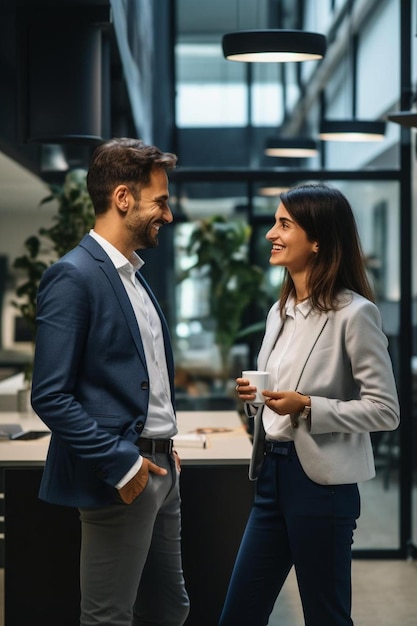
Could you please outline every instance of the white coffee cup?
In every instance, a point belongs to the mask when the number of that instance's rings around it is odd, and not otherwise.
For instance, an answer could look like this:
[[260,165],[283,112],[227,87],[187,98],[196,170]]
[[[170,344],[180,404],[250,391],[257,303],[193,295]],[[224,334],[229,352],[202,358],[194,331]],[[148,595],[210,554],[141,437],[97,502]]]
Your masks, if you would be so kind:
[[262,394],[262,391],[268,389],[269,381],[269,372],[265,371],[255,370],[243,370],[242,373],[242,378],[247,379],[251,386],[256,386],[256,396],[255,400],[249,402],[252,404],[257,405],[264,404],[265,398]]

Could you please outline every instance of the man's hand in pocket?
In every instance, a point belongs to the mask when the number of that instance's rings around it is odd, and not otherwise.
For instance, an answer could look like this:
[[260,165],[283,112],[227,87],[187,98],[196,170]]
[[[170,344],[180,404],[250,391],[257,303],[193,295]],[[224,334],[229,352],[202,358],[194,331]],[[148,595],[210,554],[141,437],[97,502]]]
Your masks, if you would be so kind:
[[124,503],[129,504],[133,502],[133,500],[141,494],[145,488],[149,477],[149,472],[151,472],[162,476],[167,474],[167,470],[155,464],[147,458],[143,457],[143,459],[141,467],[135,476],[127,482],[124,486],[119,489],[119,495]]

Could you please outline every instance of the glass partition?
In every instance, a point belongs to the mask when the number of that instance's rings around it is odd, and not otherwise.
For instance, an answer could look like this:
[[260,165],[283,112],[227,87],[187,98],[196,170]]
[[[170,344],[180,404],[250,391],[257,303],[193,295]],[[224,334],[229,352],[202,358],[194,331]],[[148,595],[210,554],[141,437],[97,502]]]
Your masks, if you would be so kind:
[[172,333],[175,347],[176,369],[177,407],[182,408],[209,408],[220,409],[237,407],[234,378],[244,369],[248,367],[249,355],[247,343],[239,341],[238,335],[245,323],[246,307],[241,303],[246,293],[239,286],[239,281],[244,279],[243,272],[249,261],[250,234],[247,222],[247,183],[187,183],[178,187],[177,213],[181,220],[176,219],[174,242],[174,257],[177,282],[175,297],[175,324]]
[[[267,308],[278,298],[283,269],[269,267],[270,245],[264,236],[272,225],[281,190],[300,182],[292,173],[292,180],[286,180],[283,173],[274,191],[265,192],[265,188],[271,188],[271,181],[232,183],[218,181],[180,184],[178,188],[178,210],[181,220],[175,227],[175,260],[177,281],[175,310],[177,317],[173,335],[175,339],[177,364],[182,383],[178,385],[180,394],[180,406],[188,385],[191,393],[213,398],[213,405],[224,406],[234,398],[234,377],[240,373],[241,369],[254,366],[262,335]],[[399,307],[400,290],[399,269],[399,183],[395,181],[341,180],[328,181],[343,192],[351,203],[356,219],[370,278],[373,284],[396,375],[398,374],[400,320]],[[246,225],[250,236],[238,253],[262,270],[262,307],[256,306],[259,302],[248,302],[239,323],[243,333],[238,333],[230,351],[230,366],[225,380],[223,376],[220,352],[216,340],[216,326],[218,322],[213,315],[213,291],[211,287],[212,276],[206,266],[190,270],[196,262],[196,257],[190,249],[191,238],[197,225],[219,217],[223,219],[225,229],[237,224]],[[376,478],[360,485],[362,500],[362,512],[355,538],[355,549],[389,550],[399,548],[399,471],[400,451],[398,431],[372,434],[377,473]],[[225,250],[218,249],[216,254],[220,258]],[[212,239],[213,248],[220,243]]]
[[[399,308],[400,286],[399,225],[400,221],[399,198],[399,184],[395,182],[348,182],[333,183],[349,198],[356,218],[370,277],[373,283],[377,304],[381,313],[384,332],[388,337],[390,353],[396,377],[399,372],[399,329],[400,312]],[[378,549],[398,548],[400,539],[399,526],[400,493],[399,478],[399,463],[400,457],[399,430],[391,432],[374,433],[372,437],[376,466],[376,478],[360,484],[361,500],[361,516],[355,536],[354,548]]]
[[[413,184],[413,198],[414,200],[412,225],[411,266],[412,302],[412,327],[413,331],[412,342],[412,371],[411,400],[412,414],[411,425],[412,447],[411,451],[412,465],[411,487],[412,491],[411,518],[411,530],[412,534],[411,541],[415,548],[414,558],[416,557],[417,535],[417,209],[416,205],[417,197],[417,163],[414,158],[412,176]],[[416,150],[416,139],[414,135],[413,149]]]

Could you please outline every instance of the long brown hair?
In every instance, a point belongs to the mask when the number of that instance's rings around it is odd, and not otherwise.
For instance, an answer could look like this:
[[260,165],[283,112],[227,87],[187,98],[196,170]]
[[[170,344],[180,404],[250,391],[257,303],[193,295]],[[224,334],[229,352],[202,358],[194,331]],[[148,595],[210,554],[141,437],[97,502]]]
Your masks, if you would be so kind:
[[[364,258],[355,220],[350,204],[344,195],[338,190],[325,183],[309,183],[299,185],[281,194],[279,198],[290,215],[306,233],[309,240],[318,242],[318,251],[313,256],[309,269],[307,280],[307,287],[313,308],[322,311],[327,311],[338,308],[338,296],[343,289],[349,289],[374,302],[374,295],[366,274]],[[280,309],[282,314],[288,297],[295,294],[295,288],[290,274],[286,270],[280,296]]]

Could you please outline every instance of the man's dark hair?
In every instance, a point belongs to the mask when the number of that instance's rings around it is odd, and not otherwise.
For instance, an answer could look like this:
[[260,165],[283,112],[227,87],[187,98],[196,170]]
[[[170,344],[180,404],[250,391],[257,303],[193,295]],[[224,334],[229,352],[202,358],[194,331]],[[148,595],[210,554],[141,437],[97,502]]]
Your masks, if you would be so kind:
[[154,168],[161,168],[167,171],[175,167],[177,160],[177,156],[171,153],[161,151],[158,147],[147,145],[141,140],[130,138],[114,138],[96,147],[91,159],[87,176],[87,188],[93,204],[96,215],[104,213],[108,210],[112,192],[118,185],[123,184],[128,185],[133,194],[139,196],[141,187],[149,183],[151,173]]

